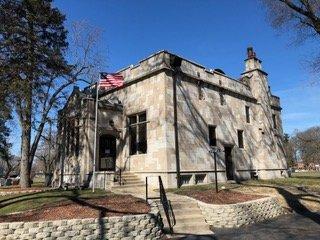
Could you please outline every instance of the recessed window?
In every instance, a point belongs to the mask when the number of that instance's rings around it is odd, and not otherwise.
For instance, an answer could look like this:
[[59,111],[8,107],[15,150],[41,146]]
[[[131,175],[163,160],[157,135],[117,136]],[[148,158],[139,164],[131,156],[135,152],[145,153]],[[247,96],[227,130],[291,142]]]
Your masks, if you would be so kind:
[[146,112],[145,112],[137,114],[133,115],[132,115],[128,117],[129,127],[129,131],[130,151],[130,155],[141,154],[146,153],[147,151],[147,123]]
[[277,129],[277,121],[276,114],[274,114],[272,115],[273,123],[273,128],[276,129]]
[[202,85],[204,85],[202,81],[198,81],[198,96],[199,100],[204,100],[205,98],[204,90],[204,86]]
[[239,148],[244,148],[243,134],[243,130],[239,130],[237,131],[238,139],[238,144]]
[[250,110],[249,106],[245,106],[246,121],[248,123],[250,123]]
[[224,98],[224,94],[221,90],[219,93],[220,100],[220,104],[221,106],[226,104],[225,97]]
[[212,146],[217,146],[216,133],[216,126],[210,126],[208,127],[209,135],[209,145]]

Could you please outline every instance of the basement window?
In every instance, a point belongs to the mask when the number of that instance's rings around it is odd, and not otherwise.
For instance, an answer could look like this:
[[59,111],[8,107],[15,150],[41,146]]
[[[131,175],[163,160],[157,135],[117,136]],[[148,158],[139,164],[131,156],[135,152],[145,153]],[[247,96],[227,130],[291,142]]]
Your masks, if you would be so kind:
[[192,177],[192,175],[181,175],[180,180],[180,181],[182,185],[186,185],[190,184],[190,181]]
[[147,153],[147,123],[146,112],[142,112],[144,113],[135,114],[128,117],[129,127],[129,133],[130,151],[130,155],[143,154]]
[[195,184],[197,184],[204,183],[204,182],[206,175],[207,174],[196,174],[195,177]]
[[237,131],[238,139],[238,147],[242,149],[244,148],[243,134],[243,130],[239,130]]

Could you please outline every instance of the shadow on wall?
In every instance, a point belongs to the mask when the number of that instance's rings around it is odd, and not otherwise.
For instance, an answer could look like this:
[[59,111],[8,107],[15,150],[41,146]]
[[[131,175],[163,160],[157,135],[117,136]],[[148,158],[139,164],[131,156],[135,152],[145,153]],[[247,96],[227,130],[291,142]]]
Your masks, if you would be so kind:
[[[178,87],[185,103],[187,107],[188,111],[185,111],[184,107],[185,105],[178,101],[179,114],[183,114],[184,119],[189,119],[188,124],[184,125],[179,124],[179,128],[186,132],[190,133],[195,139],[193,143],[196,143],[199,148],[210,150],[208,143],[208,124],[205,119],[192,101],[193,99],[197,99],[199,101],[195,96],[191,96],[189,90],[180,83]],[[233,131],[238,127],[231,124],[237,119],[234,113],[231,109],[227,107],[228,111],[227,115],[230,123],[228,126],[223,129],[223,139],[216,138],[220,141],[221,145],[230,145],[235,143],[236,132]],[[249,156],[254,156],[256,152],[257,147],[253,144],[245,144],[245,150],[248,154],[248,156],[244,154],[240,157],[236,158],[234,162],[237,166],[246,165],[250,168],[253,168],[252,160]],[[218,154],[219,165],[225,168],[224,154]],[[225,117],[219,112],[218,107],[210,106],[210,111],[214,113],[215,112],[221,116],[218,117],[222,118]],[[250,131],[246,131],[246,135],[247,139],[254,139],[253,133]],[[182,145],[181,150],[188,153],[191,149]],[[180,138],[186,136],[181,134],[180,130]],[[231,142],[226,142],[225,139],[230,139]],[[192,84],[193,87],[197,87],[196,85]],[[218,91],[218,89],[212,88],[214,90]],[[234,154],[236,157],[240,154]],[[191,84],[187,80],[187,84]],[[213,162],[213,158],[211,162]],[[225,120],[221,119],[223,121]]]

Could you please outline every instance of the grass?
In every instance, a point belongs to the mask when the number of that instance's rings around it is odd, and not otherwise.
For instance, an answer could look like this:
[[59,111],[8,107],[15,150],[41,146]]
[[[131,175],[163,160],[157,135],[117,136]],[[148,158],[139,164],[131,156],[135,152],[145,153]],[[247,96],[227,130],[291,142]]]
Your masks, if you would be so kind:
[[84,190],[74,191],[70,190],[66,191],[60,190],[49,191],[47,192],[35,193],[17,194],[5,196],[0,197],[0,215],[11,214],[9,213],[28,211],[26,210],[41,209],[44,205],[48,205],[53,206],[62,202],[71,202],[71,198],[76,197],[83,199],[90,199],[102,197],[112,194],[102,190],[97,189],[93,194],[91,190]]
[[254,180],[246,181],[245,183],[255,184],[259,185],[260,184],[266,184],[278,186],[289,186],[300,187],[300,186],[308,188],[312,190],[319,191],[320,191],[320,172],[296,172],[295,174],[294,172],[290,178],[279,178],[267,180]]
[[[241,188],[241,186],[247,184],[259,186],[260,185],[264,185],[269,184],[267,185],[282,186],[292,186],[299,187],[301,186],[306,187],[312,190],[320,190],[320,172],[298,172],[292,174],[291,178],[279,178],[267,180],[250,180],[244,181],[239,184],[235,183],[219,183],[218,186],[219,189],[225,188],[226,189]],[[210,184],[207,184],[187,186],[183,186],[180,188],[172,188],[166,191],[181,194],[194,190],[195,191],[202,191],[214,189],[215,187],[214,183]]]
[[[318,196],[310,192],[309,190],[320,193],[320,172],[298,172],[292,174],[291,178],[281,178],[266,180],[251,180],[243,181],[240,183],[219,183],[219,190],[223,188],[227,190],[248,194],[276,196],[282,205],[283,206],[289,208],[294,208],[292,202],[296,205],[302,204],[299,208],[303,208],[305,207],[313,211],[320,211],[320,200]],[[168,192],[172,192],[178,194],[187,195],[191,192],[198,192],[215,189],[214,183],[210,184],[189,186],[184,186],[179,189],[168,189]]]

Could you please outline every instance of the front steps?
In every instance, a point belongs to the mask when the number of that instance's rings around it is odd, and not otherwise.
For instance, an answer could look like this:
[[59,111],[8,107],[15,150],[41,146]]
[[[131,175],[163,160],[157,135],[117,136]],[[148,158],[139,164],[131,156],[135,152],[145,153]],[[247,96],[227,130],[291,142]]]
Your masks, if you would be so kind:
[[[165,233],[167,233],[167,238],[172,239],[213,239],[213,232],[209,229],[209,225],[206,223],[201,211],[196,201],[188,197],[171,193],[167,193],[167,197],[171,204],[173,211],[175,217],[176,223],[173,227],[173,234],[169,234],[169,226],[167,222],[166,216],[164,211],[160,200],[153,200],[158,204],[160,211],[161,216],[163,220]],[[134,174],[129,172],[124,172],[122,175],[122,185],[116,185],[111,188],[112,191],[116,193],[129,194],[145,199],[145,183]],[[159,197],[159,191],[152,191],[149,188],[149,197]]]
[[145,183],[136,175],[132,173],[128,172],[123,172],[122,174],[121,185],[117,183],[113,186],[112,187],[113,190],[122,189],[133,189],[139,187],[144,187],[145,185]]
[[[206,223],[201,211],[198,206],[197,202],[187,197],[168,193],[167,196],[171,203],[176,222],[176,223],[173,227],[173,234],[168,234],[167,236],[168,238],[177,239],[184,237],[184,239],[196,239],[201,236],[213,236],[213,232],[209,229],[209,225]],[[169,228],[162,205],[161,205],[160,201],[157,200],[160,210],[161,216],[162,216],[166,232],[169,233]]]

